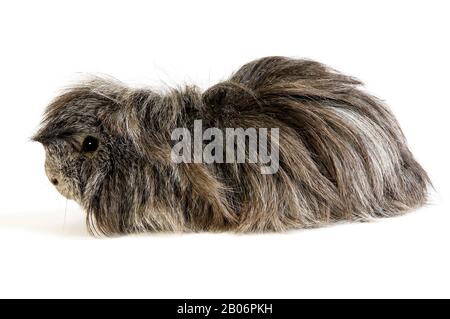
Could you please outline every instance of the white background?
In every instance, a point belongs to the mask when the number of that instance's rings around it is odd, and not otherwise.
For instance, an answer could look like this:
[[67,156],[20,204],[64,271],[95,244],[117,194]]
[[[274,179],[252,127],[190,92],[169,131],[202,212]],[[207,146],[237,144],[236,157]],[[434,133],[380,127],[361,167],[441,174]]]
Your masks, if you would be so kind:
[[[177,1],[78,1],[2,1],[0,5],[0,188],[0,297],[155,297],[159,298],[272,297],[450,297],[449,150],[449,12],[448,1],[336,1],[303,3],[299,1]],[[80,73],[105,73],[131,84],[172,85],[195,83],[204,88],[224,79],[245,62],[267,55],[281,55],[316,59],[364,81],[369,91],[386,100],[399,120],[414,154],[430,174],[436,189],[429,206],[402,217],[363,224],[348,224],[314,230],[262,235],[206,234],[172,235],[153,234],[106,239],[90,238],[85,230],[83,211],[75,204],[61,197],[43,174],[44,152],[41,145],[27,141],[37,127],[45,106],[63,87],[78,79]]]

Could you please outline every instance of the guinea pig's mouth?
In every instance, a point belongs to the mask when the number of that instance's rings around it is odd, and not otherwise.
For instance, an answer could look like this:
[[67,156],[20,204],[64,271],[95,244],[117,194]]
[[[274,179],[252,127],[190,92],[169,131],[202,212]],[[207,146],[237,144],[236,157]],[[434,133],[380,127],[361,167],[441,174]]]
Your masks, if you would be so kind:
[[62,196],[68,199],[73,200],[76,198],[73,187],[67,180],[67,178],[57,170],[55,169],[50,165],[46,161],[45,170],[46,174],[50,182]]
[[56,178],[52,176],[51,178],[49,175],[49,180],[60,194],[64,197],[70,200],[75,200],[75,195],[70,184],[69,184],[64,180],[65,179],[60,177]]
[[58,191],[61,195],[70,200],[74,200],[74,197],[68,192],[64,190],[61,190],[57,188]]
[[58,182],[55,186],[55,182],[53,181],[51,181],[54,185],[57,191],[64,197],[70,200],[74,200],[75,199],[72,191],[70,191],[69,187],[64,183]]

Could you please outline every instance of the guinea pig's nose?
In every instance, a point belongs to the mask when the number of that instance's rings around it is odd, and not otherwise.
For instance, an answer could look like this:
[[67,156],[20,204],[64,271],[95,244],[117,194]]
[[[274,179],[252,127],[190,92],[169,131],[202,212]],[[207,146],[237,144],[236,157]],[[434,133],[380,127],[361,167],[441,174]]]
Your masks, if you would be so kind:
[[59,182],[58,183],[58,179],[54,178],[50,178],[50,182],[54,185],[57,186]]

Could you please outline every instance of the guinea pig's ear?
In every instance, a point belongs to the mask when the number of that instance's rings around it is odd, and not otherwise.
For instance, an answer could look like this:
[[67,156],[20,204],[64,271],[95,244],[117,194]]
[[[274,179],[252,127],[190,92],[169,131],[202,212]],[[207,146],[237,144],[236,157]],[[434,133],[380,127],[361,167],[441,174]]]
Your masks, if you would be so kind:
[[139,154],[150,161],[155,161],[165,165],[170,165],[171,142],[170,135],[171,131],[176,127],[176,117],[173,103],[168,103],[166,98],[148,89],[134,89],[128,88],[116,96],[114,102],[117,106],[111,113],[111,109],[105,109],[99,112],[99,117],[102,124],[111,134],[125,138],[131,141]]

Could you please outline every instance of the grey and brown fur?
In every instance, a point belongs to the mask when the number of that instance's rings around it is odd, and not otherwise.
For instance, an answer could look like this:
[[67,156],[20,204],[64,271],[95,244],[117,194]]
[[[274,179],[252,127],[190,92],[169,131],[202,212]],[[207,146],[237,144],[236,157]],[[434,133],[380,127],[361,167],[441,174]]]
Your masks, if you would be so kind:
[[[314,61],[281,57],[267,57],[246,64],[227,80],[216,85],[203,92],[192,86],[162,94],[152,90],[131,88],[116,81],[98,79],[85,82],[67,90],[48,106],[40,129],[33,139],[42,143],[46,151],[46,172],[61,194],[78,202],[87,213],[87,224],[91,232],[109,235],[150,231],[226,231],[249,232],[277,231],[318,226],[339,221],[362,221],[377,217],[395,216],[426,203],[429,180],[426,173],[416,161],[407,146],[405,138],[394,116],[380,100],[360,90],[361,82]],[[172,129],[179,127],[191,128],[194,119],[203,119],[203,127],[234,128],[280,128],[279,148],[280,168],[275,175],[261,175],[258,164],[174,164],[170,158]],[[86,154],[79,150],[84,138],[89,135],[98,138],[100,147],[94,153]]]

